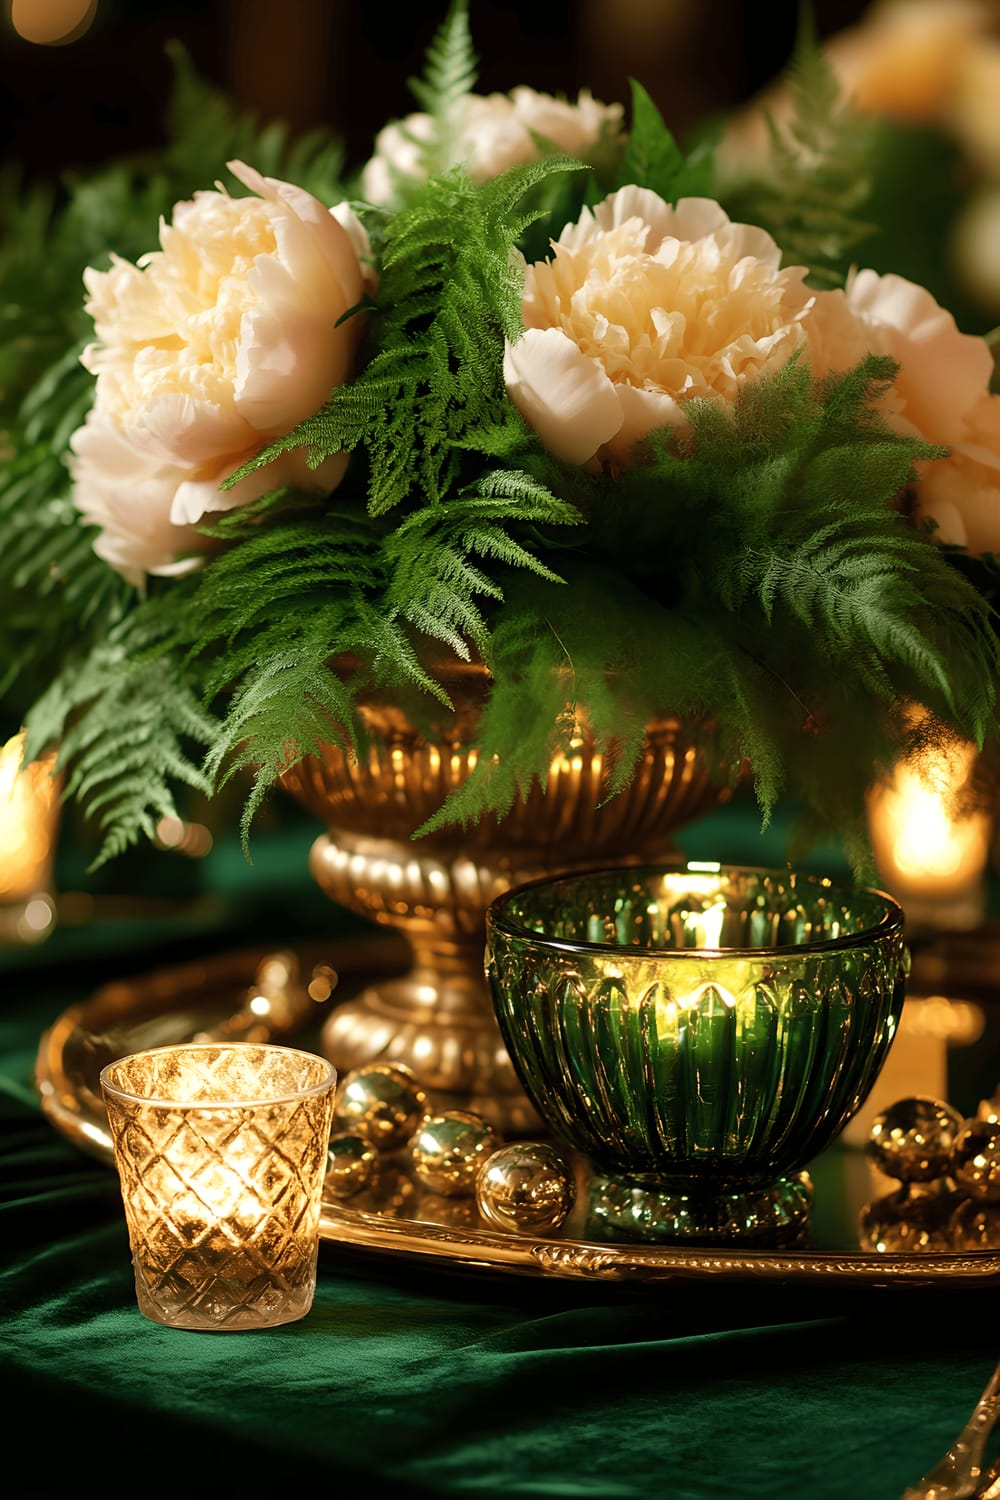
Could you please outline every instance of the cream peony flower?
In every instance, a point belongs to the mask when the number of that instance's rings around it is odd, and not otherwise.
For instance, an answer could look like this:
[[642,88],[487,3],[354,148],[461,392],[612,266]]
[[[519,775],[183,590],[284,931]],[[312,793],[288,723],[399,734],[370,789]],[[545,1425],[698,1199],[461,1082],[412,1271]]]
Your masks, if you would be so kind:
[[826,42],[825,51],[842,87],[859,109],[896,118],[923,121],[940,121],[946,118],[961,87],[962,70],[996,19],[993,0],[878,0],[866,10],[860,21],[838,32]]
[[[516,164],[540,158],[545,152],[538,139],[561,151],[598,166],[615,157],[623,141],[624,108],[621,104],[606,105],[594,99],[589,90],[582,90],[575,103],[520,86],[507,93],[465,96],[455,155],[465,166],[473,183],[482,184]],[[396,202],[399,178],[418,182],[424,178],[423,151],[433,136],[433,122],[428,114],[416,113],[383,128],[375,138],[375,153],[362,171],[361,194],[371,203],[388,206]]]
[[193,566],[209,543],[192,528],[207,512],[231,509],[285,483],[327,492],[339,482],[347,463],[343,454],[310,471],[303,452],[286,454],[226,492],[218,486],[265,445],[320,408],[332,389],[350,379],[362,326],[358,317],[336,324],[365,294],[367,237],[346,204],[329,211],[309,193],[232,161],[230,171],[256,196],[233,198],[220,186],[177,205],[170,225],[161,224],[159,248],[134,265],[114,257],[110,271],[86,271],[87,309],[94,321],[96,337],[81,359],[96,378],[94,407],[71,441],[75,502],[85,517],[102,528],[95,549],[132,581],[140,584],[145,573],[168,574]]
[[850,273],[843,292],[833,290],[818,300],[809,324],[810,357],[815,375],[850,369],[867,351],[891,356],[901,368],[886,404],[886,415],[897,429],[935,443],[950,444],[962,439],[968,414],[988,388],[992,373],[992,358],[984,339],[960,332],[954,318],[926,289],[900,276],[863,270]]
[[973,552],[1000,551],[1000,398],[989,394],[994,362],[985,339],[960,332],[952,314],[940,306],[927,290],[899,276],[864,270],[849,275],[844,292],[829,292],[819,299],[809,325],[810,357],[815,375],[850,369],[867,350],[892,356],[900,370],[884,403],[884,414],[893,429],[951,449],[948,457],[920,464],[916,491],[918,515],[935,519],[937,540],[962,546]]
[[779,248],[763,229],[732,222],[713,199],[682,199],[673,208],[650,190],[626,187],[587,211],[553,243],[553,258],[526,266],[522,302],[525,335],[505,348],[504,373],[508,395],[556,458],[580,465],[622,467],[632,461],[634,445],[660,427],[686,425],[684,405],[698,396],[734,402],[741,386],[782,365],[806,342],[805,326],[816,297],[804,284],[805,267],[781,269]]
[[973,554],[993,553],[1000,558],[1000,395],[984,394],[967,416],[964,438],[955,444],[948,458],[928,464],[918,487],[919,513],[934,520],[936,528],[933,534],[937,541],[958,546]]

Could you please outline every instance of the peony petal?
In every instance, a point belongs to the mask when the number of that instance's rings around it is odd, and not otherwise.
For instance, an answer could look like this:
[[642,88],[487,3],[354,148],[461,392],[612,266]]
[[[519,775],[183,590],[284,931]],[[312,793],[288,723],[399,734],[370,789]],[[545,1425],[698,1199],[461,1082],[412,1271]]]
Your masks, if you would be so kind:
[[365,290],[372,294],[377,289],[379,278],[373,260],[370,238],[365,227],[345,200],[329,208],[330,215],[338,222],[348,235],[361,267]]
[[71,441],[70,473],[73,480],[73,500],[84,520],[101,528],[93,550],[135,586],[141,586],[147,573],[160,575],[198,567],[200,558],[185,558],[185,554],[204,552],[212,543],[188,526],[175,526],[170,519],[171,506],[184,471],[143,461],[98,414],[91,413]]
[[623,467],[627,467],[634,457],[632,449],[652,433],[664,427],[687,428],[689,424],[679,403],[666,393],[623,384],[615,387],[622,419],[620,430],[604,445],[602,452]]
[[236,411],[260,433],[281,436],[324,405],[334,387],[345,383],[352,371],[358,330],[348,322],[337,329],[333,315],[323,322],[304,309],[284,309],[280,303],[267,301],[244,314],[237,356],[235,394]]
[[132,413],[127,432],[128,441],[136,448],[149,448],[158,461],[196,469],[225,456],[245,452],[255,438],[254,430],[234,409],[227,410],[217,403],[200,400],[185,391],[166,391]]
[[545,447],[563,462],[581,464],[588,462],[602,445],[610,440],[621,426],[622,414],[616,389],[604,371],[557,329],[527,330],[517,344],[505,344],[504,377],[510,399],[539,436]]
[[594,222],[600,231],[608,232],[633,219],[640,219],[647,227],[645,248],[651,253],[663,238],[673,234],[674,209],[656,193],[651,190],[629,185],[607,196],[593,211]]
[[[942,528],[935,536],[942,541],[952,541],[964,546],[975,555],[990,553],[1000,557],[1000,484],[987,485],[971,485],[963,488],[960,500],[960,509],[956,506],[953,522],[944,503],[932,511]],[[953,527],[950,533],[947,528],[949,521]]]
[[902,366],[896,384],[909,419],[929,441],[945,443],[960,441],[968,412],[988,389],[993,371],[992,357],[984,338],[961,333],[952,314],[940,306],[927,290],[897,275],[881,275],[865,269],[849,277],[846,290],[849,307],[873,330],[881,345]]
[[175,206],[172,224],[160,224],[160,248],[133,265],[114,260],[109,272],[88,271],[85,279],[99,338],[84,353],[84,362],[97,376],[93,413],[70,441],[78,507],[100,530],[100,553],[136,583],[148,572],[175,572],[190,565],[181,554],[215,545],[192,529],[205,514],[245,504],[270,489],[289,485],[329,493],[347,468],[347,455],[336,455],[312,471],[302,450],[283,455],[227,491],[219,483],[260,450],[268,437],[289,431],[323,404],[333,387],[349,379],[362,329],[360,319],[339,321],[362,297],[366,281],[358,254],[371,252],[363,228],[345,203],[332,212],[303,189],[262,176],[244,163],[232,163],[235,176],[259,196],[235,199],[222,189],[202,192]]
[[[235,177],[266,200],[281,206],[310,233],[296,241],[322,254],[328,271],[344,299],[343,307],[352,306],[360,300],[364,289],[359,259],[350,235],[340,222],[313,195],[294,185],[276,179],[264,177],[238,160],[226,164]],[[284,230],[292,242],[293,227],[286,215],[277,217],[276,229],[280,236]]]
[[348,455],[344,453],[333,455],[314,469],[308,466],[304,447],[278,456],[271,462],[253,471],[228,489],[220,488],[224,481],[240,467],[240,463],[231,463],[212,476],[186,480],[177,487],[170,513],[171,522],[176,526],[191,525],[201,521],[208,513],[224,512],[246,505],[270,492],[287,486],[313,493],[330,493],[339,483],[347,469]]
[[113,256],[110,269],[102,272],[88,267],[83,277],[87,295],[83,306],[94,322],[97,341],[86,349],[82,361],[87,369],[96,373],[102,362],[103,346],[125,342],[138,344],[149,343],[174,336],[175,331],[164,311],[156,285],[146,273],[117,256]]
[[126,441],[114,425],[103,415],[99,400],[88,414],[84,424],[73,433],[69,445],[73,454],[82,462],[92,466],[94,471],[101,471],[113,480],[129,478],[149,471],[148,455],[144,457]]

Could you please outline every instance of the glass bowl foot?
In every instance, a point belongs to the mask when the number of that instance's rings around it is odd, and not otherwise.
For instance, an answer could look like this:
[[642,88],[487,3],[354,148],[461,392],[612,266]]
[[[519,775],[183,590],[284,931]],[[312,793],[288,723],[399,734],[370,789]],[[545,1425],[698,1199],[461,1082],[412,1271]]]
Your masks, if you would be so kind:
[[808,1173],[802,1172],[742,1185],[731,1181],[711,1182],[631,1176],[594,1176],[589,1191],[585,1234],[594,1239],[699,1245],[759,1245],[763,1248],[799,1244],[808,1236],[814,1189]]

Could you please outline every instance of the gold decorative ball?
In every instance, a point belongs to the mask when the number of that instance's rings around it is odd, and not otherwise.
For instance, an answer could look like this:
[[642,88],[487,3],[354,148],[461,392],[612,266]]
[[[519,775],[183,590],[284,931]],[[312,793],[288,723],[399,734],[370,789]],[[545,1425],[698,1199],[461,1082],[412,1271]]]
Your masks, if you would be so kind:
[[479,1168],[476,1180],[476,1197],[480,1212],[487,1221],[498,1228],[520,1233],[549,1232],[560,1227],[572,1209],[575,1199],[575,1181],[568,1163],[554,1148],[544,1143],[520,1142],[503,1146],[487,1158]]
[[939,1189],[936,1184],[928,1190],[905,1185],[895,1191],[866,1204],[859,1214],[859,1244],[863,1251],[881,1254],[913,1254],[948,1253],[953,1249],[954,1235],[952,1218],[960,1199],[953,1189]]
[[964,1117],[947,1103],[929,1096],[918,1095],[899,1100],[874,1119],[866,1147],[866,1155],[884,1175],[905,1182],[929,1182],[948,1175],[951,1168],[951,1155],[957,1139],[966,1122]]
[[952,1249],[959,1252],[972,1252],[998,1248],[1000,1244],[1000,1202],[983,1202],[966,1197],[961,1200],[952,1217]]
[[421,1183],[435,1193],[445,1196],[473,1195],[475,1189],[476,1174],[482,1162],[502,1144],[502,1138],[489,1122],[473,1113],[457,1109],[426,1116],[413,1138],[411,1147],[414,1173]]
[[379,1152],[400,1148],[412,1137],[427,1110],[427,1095],[410,1069],[400,1064],[375,1062],[360,1066],[346,1073],[338,1085],[335,1103],[335,1129],[344,1133],[359,1135]]
[[970,1120],[960,1133],[952,1151],[951,1170],[956,1186],[971,1198],[992,1202],[1000,1201],[1000,1123],[994,1121]]
[[377,1157],[375,1150],[364,1137],[354,1134],[341,1134],[331,1137],[328,1148],[325,1187],[334,1197],[343,1198],[351,1196],[369,1183],[376,1167]]

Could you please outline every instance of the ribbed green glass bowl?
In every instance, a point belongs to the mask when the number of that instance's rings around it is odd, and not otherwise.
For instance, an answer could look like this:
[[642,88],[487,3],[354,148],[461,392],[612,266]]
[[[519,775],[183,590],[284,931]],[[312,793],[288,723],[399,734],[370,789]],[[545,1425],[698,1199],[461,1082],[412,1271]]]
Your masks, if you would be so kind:
[[903,1007],[908,964],[901,907],[884,893],[782,870],[691,866],[594,870],[522,885],[494,900],[487,914],[486,972],[502,1037],[525,1091],[554,1136],[583,1153],[598,1172],[590,1201],[593,1228],[654,1238],[801,1238],[807,1226],[812,1187],[805,1169],[862,1107],[888,1054]]

